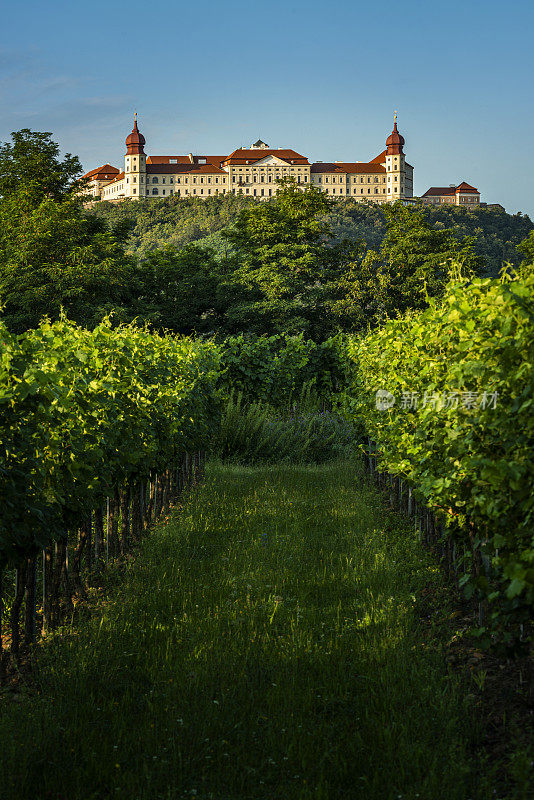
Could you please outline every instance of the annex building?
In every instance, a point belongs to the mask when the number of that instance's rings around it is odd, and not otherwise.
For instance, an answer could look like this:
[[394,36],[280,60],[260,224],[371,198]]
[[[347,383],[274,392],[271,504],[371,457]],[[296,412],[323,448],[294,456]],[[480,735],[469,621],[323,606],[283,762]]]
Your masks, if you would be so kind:
[[362,202],[388,203],[413,198],[413,166],[406,162],[404,151],[405,138],[398,132],[396,116],[393,131],[386,140],[385,149],[369,162],[309,162],[308,158],[292,149],[271,148],[260,139],[248,148],[240,148],[228,155],[145,155],[146,140],[138,128],[136,115],[132,132],[126,139],[126,151],[123,171],[107,163],[84,176],[87,182],[86,193],[92,198],[115,202],[127,199],[199,196],[203,197],[229,193],[246,195],[266,199],[277,193],[277,179],[291,177],[304,188],[311,185],[336,198],[351,197]]
[[421,199],[424,203],[433,205],[447,203],[469,208],[475,208],[480,206],[480,194],[478,189],[462,181],[458,186],[452,184],[447,187],[432,187],[423,194]]

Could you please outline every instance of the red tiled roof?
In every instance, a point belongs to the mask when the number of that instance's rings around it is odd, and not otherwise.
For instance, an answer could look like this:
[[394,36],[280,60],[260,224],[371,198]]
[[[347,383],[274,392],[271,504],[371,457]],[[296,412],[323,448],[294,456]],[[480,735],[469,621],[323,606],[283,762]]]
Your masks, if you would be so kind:
[[478,189],[470,185],[465,182],[461,182],[456,189],[456,192],[463,192],[478,193]]
[[277,157],[286,162],[301,165],[309,165],[308,159],[295,151],[290,149],[257,149],[237,149],[224,160],[224,164],[233,164],[243,165],[248,162],[253,164],[261,160],[270,155]]
[[118,169],[109,164],[106,164],[98,168],[92,170],[84,175],[83,174],[83,179],[100,179],[100,175],[102,174],[102,176],[109,175],[113,177],[119,173]]
[[385,150],[369,162],[370,163],[374,164],[375,163],[385,163],[387,152],[387,150]]
[[421,197],[432,196],[437,196],[454,195],[456,192],[456,187],[432,187],[428,190]]
[[478,190],[463,181],[459,186],[439,187],[432,187],[423,194],[422,197],[431,196],[450,196],[460,192],[478,193]]
[[[179,164],[190,164],[192,163],[189,155],[179,155],[175,156],[148,156],[146,164],[169,164],[173,161],[175,161]],[[193,163],[197,163],[201,160],[205,159],[207,163],[218,166],[228,157],[226,156],[193,155]]]
[[211,163],[203,164],[193,164],[189,163],[169,164],[161,163],[151,164],[147,164],[146,169],[146,174],[178,174],[191,173],[200,174],[227,174],[217,166]]
[[311,173],[338,173],[353,174],[357,173],[370,174],[383,174],[386,170],[381,164],[375,163],[360,163],[356,162],[330,163],[325,163],[320,162],[312,164]]
[[110,184],[112,184],[121,180],[125,177],[125,173],[124,172],[120,172],[111,182],[110,180]]

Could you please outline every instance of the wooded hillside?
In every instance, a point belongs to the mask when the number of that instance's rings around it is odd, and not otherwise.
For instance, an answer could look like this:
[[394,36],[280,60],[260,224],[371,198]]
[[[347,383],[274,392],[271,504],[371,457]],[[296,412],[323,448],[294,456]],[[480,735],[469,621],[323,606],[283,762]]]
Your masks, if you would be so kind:
[[[228,195],[208,198],[172,198],[157,200],[126,201],[115,204],[107,202],[95,203],[90,212],[114,225],[117,221],[128,221],[133,224],[127,248],[141,257],[152,250],[167,245],[178,247],[194,242],[213,248],[219,258],[228,252],[229,244],[219,234],[224,228],[231,227],[239,211],[255,202],[252,198]],[[505,261],[517,266],[521,259],[515,248],[534,228],[534,224],[527,215],[511,215],[499,210],[482,208],[472,211],[458,207],[422,208],[425,216],[437,230],[453,229],[459,239],[469,235],[476,239],[476,252],[486,260],[488,274],[494,276]],[[386,231],[384,209],[376,205],[365,205],[348,199],[337,201],[328,219],[336,240],[363,240],[370,248],[379,249]]]

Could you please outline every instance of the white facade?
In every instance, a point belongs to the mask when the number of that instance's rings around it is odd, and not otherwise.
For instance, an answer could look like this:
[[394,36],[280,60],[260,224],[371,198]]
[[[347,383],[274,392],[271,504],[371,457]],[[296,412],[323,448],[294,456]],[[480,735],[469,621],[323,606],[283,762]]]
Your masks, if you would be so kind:
[[306,157],[290,149],[271,149],[261,140],[247,148],[240,148],[228,156],[196,156],[192,154],[175,156],[146,156],[144,151],[145,139],[139,131],[135,120],[134,128],[126,141],[127,148],[123,172],[118,172],[108,181],[95,181],[91,176],[97,174],[101,179],[103,167],[88,174],[89,191],[93,197],[113,202],[125,199],[160,198],[176,195],[182,197],[206,197],[230,193],[266,199],[275,195],[278,190],[277,180],[291,176],[301,187],[314,186],[334,198],[351,197],[361,202],[383,203],[413,198],[413,167],[406,163],[403,151],[404,139],[398,132],[396,124],[383,152],[370,162],[356,162],[310,163]]

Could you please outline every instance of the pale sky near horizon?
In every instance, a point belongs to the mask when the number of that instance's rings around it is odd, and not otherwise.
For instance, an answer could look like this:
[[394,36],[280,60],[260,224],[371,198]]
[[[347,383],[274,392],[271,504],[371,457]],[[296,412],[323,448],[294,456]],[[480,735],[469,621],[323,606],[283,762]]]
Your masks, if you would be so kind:
[[530,152],[534,136],[534,0],[450,0],[446,3],[384,0],[378,3],[343,0],[294,0],[253,3],[240,0],[183,2],[179,0],[67,2],[63,0],[8,2],[4,4],[0,37],[0,142],[22,127],[51,132],[63,150],[78,154],[86,171],[107,162],[123,167],[124,140],[132,128],[134,108],[150,154],[206,153],[223,155],[260,137],[272,146],[291,147],[313,160],[367,161],[382,151],[397,108],[399,129],[405,137],[407,160],[414,165],[415,194],[420,194],[432,185],[447,185],[465,180],[479,188],[484,201],[502,203],[508,212],[534,214],[534,170]]

